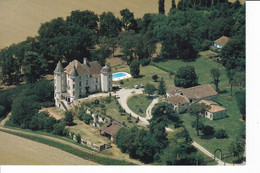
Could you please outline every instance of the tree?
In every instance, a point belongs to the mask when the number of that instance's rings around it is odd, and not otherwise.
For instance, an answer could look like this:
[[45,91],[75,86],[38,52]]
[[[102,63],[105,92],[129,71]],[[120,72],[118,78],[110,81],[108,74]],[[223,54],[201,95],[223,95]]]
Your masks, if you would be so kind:
[[44,130],[45,128],[47,132],[49,132],[53,131],[53,128],[54,124],[58,123],[57,122],[55,118],[51,117],[47,117],[44,122]]
[[176,7],[175,0],[170,1],[172,2],[171,5],[171,9],[175,9]]
[[130,72],[133,77],[136,78],[139,76],[140,70],[140,64],[138,60],[133,60],[130,65]]
[[165,14],[165,0],[158,0],[158,10],[160,14]]
[[55,135],[65,136],[63,135],[65,135],[64,131],[65,133],[65,128],[64,124],[60,123],[55,123],[57,124],[54,124],[53,128],[53,132],[51,132]]
[[115,17],[113,13],[111,12],[103,12],[100,16],[100,23],[99,32],[101,36],[109,37],[110,38],[114,38],[118,36],[120,31],[121,31],[121,24],[119,19]]
[[212,77],[214,81],[214,84],[216,88],[216,91],[219,92],[218,83],[219,85],[220,78],[219,80],[220,74],[220,73],[219,69],[218,69],[214,67],[211,69],[210,68],[210,72]]
[[245,120],[246,118],[246,96],[245,91],[239,91],[235,93],[235,96],[237,104],[239,108],[239,110],[242,115],[242,119]]
[[46,60],[43,58],[44,57],[36,52],[26,52],[24,56],[23,65],[24,78],[26,82],[32,83],[36,82],[43,74],[47,65]]
[[71,12],[71,15],[66,18],[66,21],[73,24],[76,24],[87,29],[89,29],[95,32],[96,34],[98,31],[98,23],[99,19],[97,14],[96,14],[92,11],[87,10],[83,11],[76,10]]
[[93,117],[89,114],[85,114],[84,113],[83,118],[84,123],[89,124],[90,124],[90,123],[93,119]]
[[155,74],[155,75],[152,76],[152,79],[155,81],[153,82],[157,82],[158,77],[159,76]]
[[159,83],[158,90],[158,95],[166,95],[166,86],[165,82],[163,78],[162,77]]
[[38,130],[38,118],[35,116],[33,116],[31,122],[30,120],[29,128],[33,130]]
[[135,32],[137,29],[137,23],[135,19],[134,18],[134,13],[130,12],[129,9],[125,8],[127,9],[124,9],[120,11],[120,15],[122,16],[121,22],[123,27],[126,31],[134,30]]
[[237,160],[240,161],[242,160],[243,153],[244,155],[245,147],[245,141],[242,139],[236,139],[236,141],[232,141],[232,142],[229,147],[229,151],[235,156],[239,159]]
[[220,129],[216,131],[215,135],[217,139],[222,138],[227,138],[228,137],[227,133],[224,129]]
[[64,121],[65,121],[67,125],[71,125],[73,122],[73,115],[71,111],[66,111],[65,113],[65,117]]
[[192,104],[189,108],[189,113],[194,116],[196,117],[196,126],[197,136],[199,136],[199,120],[202,114],[203,115],[204,115],[206,110],[209,109],[209,106],[208,106],[203,103],[201,104]]
[[14,54],[14,45],[8,48],[2,49],[0,53],[0,57],[1,57],[0,61],[1,69],[2,80],[8,84],[18,83],[19,82],[19,78],[20,72],[19,63],[17,59]]
[[193,66],[187,65],[188,66],[183,66],[178,69],[175,76],[174,80],[175,86],[180,87],[188,88],[194,86],[196,86],[198,83],[198,78],[196,74],[195,70]]
[[202,129],[202,132],[205,136],[212,135],[215,133],[214,128],[211,126],[207,125],[203,127],[205,128]]
[[149,84],[149,83],[145,85],[144,90],[143,92],[149,95],[150,96],[154,94],[156,90],[156,88],[153,84]]

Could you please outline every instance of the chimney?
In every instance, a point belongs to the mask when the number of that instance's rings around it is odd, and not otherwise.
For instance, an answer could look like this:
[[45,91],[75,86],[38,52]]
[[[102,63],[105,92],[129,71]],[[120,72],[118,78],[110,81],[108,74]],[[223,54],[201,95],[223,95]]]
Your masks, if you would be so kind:
[[88,65],[88,61],[87,58],[83,58],[83,64],[87,66]]

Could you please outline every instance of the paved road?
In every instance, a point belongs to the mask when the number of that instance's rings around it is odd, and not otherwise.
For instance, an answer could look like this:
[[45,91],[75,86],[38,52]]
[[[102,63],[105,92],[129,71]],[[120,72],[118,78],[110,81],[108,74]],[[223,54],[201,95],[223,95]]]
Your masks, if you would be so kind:
[[114,94],[112,95],[119,95],[120,98],[118,100],[120,104],[125,110],[126,112],[130,114],[134,117],[136,118],[139,117],[139,124],[142,125],[149,125],[149,123],[145,118],[141,117],[135,113],[128,107],[127,103],[127,99],[132,96],[136,94],[141,94],[143,93],[143,89],[122,89],[118,91]]
[[151,114],[153,106],[157,103],[158,103],[159,99],[158,97],[155,97],[152,102],[148,107],[146,110],[146,119],[148,120],[152,118],[152,115]]

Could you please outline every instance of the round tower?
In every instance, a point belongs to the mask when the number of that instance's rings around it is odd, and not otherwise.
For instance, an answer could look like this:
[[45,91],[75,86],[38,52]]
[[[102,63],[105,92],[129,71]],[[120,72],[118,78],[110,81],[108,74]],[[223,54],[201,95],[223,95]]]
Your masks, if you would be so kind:
[[101,88],[102,92],[108,92],[112,91],[112,72],[110,67],[106,65],[101,69]]
[[78,75],[77,71],[75,67],[74,66],[69,76],[70,78],[70,95],[72,100],[71,101],[79,98],[79,86]]
[[61,99],[61,93],[66,91],[66,81],[64,69],[60,61],[59,61],[54,71],[54,94],[55,102],[56,106],[58,104],[57,99]]

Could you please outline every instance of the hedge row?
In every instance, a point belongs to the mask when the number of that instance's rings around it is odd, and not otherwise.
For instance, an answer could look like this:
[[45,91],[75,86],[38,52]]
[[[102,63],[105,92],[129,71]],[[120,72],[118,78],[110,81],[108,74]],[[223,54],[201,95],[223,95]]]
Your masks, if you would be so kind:
[[168,69],[163,66],[160,65],[156,63],[151,61],[150,64],[151,65],[152,65],[166,72],[174,74],[174,72]]

